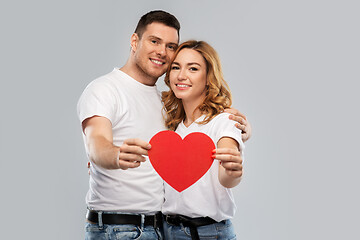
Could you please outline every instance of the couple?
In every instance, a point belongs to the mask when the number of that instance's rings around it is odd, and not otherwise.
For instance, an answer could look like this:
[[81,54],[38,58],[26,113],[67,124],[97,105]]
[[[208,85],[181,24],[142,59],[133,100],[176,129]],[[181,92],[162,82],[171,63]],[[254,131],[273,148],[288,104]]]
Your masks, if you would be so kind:
[[[78,114],[81,122],[86,151],[91,163],[90,170],[89,190],[86,197],[87,209],[86,239],[198,239],[204,236],[214,236],[221,239],[231,239],[236,237],[229,219],[234,215],[235,207],[230,188],[238,184],[242,174],[242,140],[249,139],[251,128],[244,116],[232,109],[226,111],[237,113],[238,117],[222,112],[231,105],[231,95],[223,78],[218,56],[211,46],[204,42],[188,41],[178,46],[180,24],[174,16],[164,11],[153,11],[144,15],[140,20],[131,39],[130,57],[124,66],[91,82],[85,89],[78,102]],[[158,132],[166,129],[175,130],[183,137],[194,131],[202,132],[210,136],[218,147],[214,155],[217,160],[203,177],[191,187],[181,193],[176,192],[161,179],[144,156],[151,147],[148,141]],[[156,80],[167,71],[165,82],[171,89],[160,96],[155,85]],[[235,128],[235,122],[228,118],[238,121],[237,125],[244,133]],[[162,113],[165,109],[165,125]]]

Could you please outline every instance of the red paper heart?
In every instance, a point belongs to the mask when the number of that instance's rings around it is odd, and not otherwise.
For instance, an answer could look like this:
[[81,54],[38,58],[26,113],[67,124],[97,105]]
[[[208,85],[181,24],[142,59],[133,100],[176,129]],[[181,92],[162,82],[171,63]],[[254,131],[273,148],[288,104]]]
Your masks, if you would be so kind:
[[213,163],[212,152],[215,146],[211,138],[205,134],[198,132],[191,133],[183,139],[176,133],[172,131],[161,131],[152,137],[150,141],[152,148],[147,152],[151,163],[154,168],[161,177],[166,182],[176,190],[180,192],[188,188],[202,177],[206,173]]

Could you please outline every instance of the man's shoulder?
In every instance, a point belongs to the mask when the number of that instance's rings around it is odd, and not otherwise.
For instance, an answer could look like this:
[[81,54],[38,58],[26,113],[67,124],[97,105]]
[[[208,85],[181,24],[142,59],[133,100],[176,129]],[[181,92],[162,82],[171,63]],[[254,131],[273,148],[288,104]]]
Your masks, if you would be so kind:
[[98,77],[98,78],[95,79],[91,82],[100,83],[107,83],[114,82],[114,80],[119,79],[121,79],[121,77],[117,71],[116,70],[118,69],[115,69],[110,72]]
[[95,79],[88,84],[87,88],[91,88],[95,87],[97,88],[102,87],[106,88],[107,87],[113,88],[117,85],[121,83],[121,77],[115,70],[117,69],[114,69],[114,70]]

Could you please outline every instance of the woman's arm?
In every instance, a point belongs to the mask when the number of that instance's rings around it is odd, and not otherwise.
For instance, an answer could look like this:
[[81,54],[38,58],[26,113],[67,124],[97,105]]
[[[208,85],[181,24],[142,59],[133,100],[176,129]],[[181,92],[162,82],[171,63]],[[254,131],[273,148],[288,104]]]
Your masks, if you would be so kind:
[[234,187],[240,183],[242,174],[242,158],[238,143],[234,139],[227,137],[223,137],[218,141],[217,146],[216,152],[214,154],[214,158],[220,161],[219,172],[218,178],[220,183],[226,188],[230,188]]

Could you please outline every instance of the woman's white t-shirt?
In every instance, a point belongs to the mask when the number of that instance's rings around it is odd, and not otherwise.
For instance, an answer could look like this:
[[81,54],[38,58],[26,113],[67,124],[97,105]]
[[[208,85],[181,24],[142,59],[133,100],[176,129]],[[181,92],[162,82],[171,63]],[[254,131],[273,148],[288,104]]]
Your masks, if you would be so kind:
[[[218,177],[219,163],[216,159],[208,171],[199,180],[188,188],[179,193],[165,182],[165,201],[162,208],[162,212],[165,214],[179,214],[194,218],[195,217],[209,217],[217,221],[233,218],[236,210],[236,207],[231,189],[223,187],[220,183]],[[215,144],[223,137],[228,137],[232,138],[238,142],[242,153],[243,153],[244,145],[241,138],[241,131],[235,127],[235,121],[229,120],[229,113],[221,113],[212,119],[209,123],[201,125],[197,123],[203,120],[206,116],[203,116],[198,119],[187,128],[181,121],[176,131],[183,139],[189,134],[193,132],[201,132],[209,136]]]

